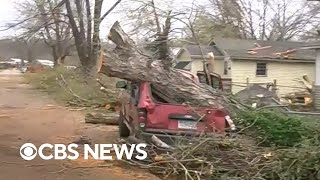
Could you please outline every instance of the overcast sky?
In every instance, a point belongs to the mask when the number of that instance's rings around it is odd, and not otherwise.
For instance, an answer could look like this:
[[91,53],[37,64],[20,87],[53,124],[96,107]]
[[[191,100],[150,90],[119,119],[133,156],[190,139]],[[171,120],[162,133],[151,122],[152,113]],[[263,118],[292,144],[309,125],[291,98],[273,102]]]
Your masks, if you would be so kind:
[[[16,4],[17,3],[25,1],[26,0],[1,0],[0,9],[0,29],[2,29],[6,28],[7,24],[10,23],[14,22],[15,20],[19,19],[17,11],[15,8]],[[101,33],[102,37],[100,38],[105,38],[110,27],[115,21],[119,20],[119,21],[123,20],[123,16],[118,14],[121,14],[121,10],[127,6],[128,5],[127,1],[123,1],[115,10],[114,12],[105,19],[101,26]],[[174,3],[166,3],[164,4],[168,4],[172,7],[179,9],[182,3],[181,4],[182,1],[184,5],[188,4],[192,4],[193,0],[175,0]],[[12,36],[16,34],[15,30],[11,29],[11,30],[4,31],[0,31],[0,38],[6,37],[8,36]],[[105,0],[103,6],[103,12],[105,12],[113,5],[116,0]],[[205,0],[198,0],[197,3],[201,1],[207,1]],[[168,1],[166,0],[162,0],[160,2]]]
[[[0,29],[2,29],[6,27],[7,23],[11,23],[15,20],[19,18],[17,12],[15,8],[15,4],[20,2],[27,1],[25,0],[1,0],[0,9]],[[101,33],[102,37],[101,38],[105,39],[110,27],[114,22],[118,20],[121,22],[125,21],[124,20],[122,15],[120,15],[122,10],[127,8],[128,4],[126,0],[123,0],[123,1],[115,10],[111,15],[106,18],[102,24],[101,29]],[[170,6],[169,9],[182,9],[184,5],[185,6],[191,6],[191,5],[193,1],[197,4],[202,4],[208,0],[174,0],[172,4],[171,0],[161,0],[155,2],[158,3],[162,3],[166,1],[170,1],[171,3],[163,3]],[[103,13],[107,10],[113,5],[116,0],[105,0],[103,6]],[[16,31],[14,30],[9,30],[7,31],[0,31],[0,38],[6,37],[7,36],[11,36],[15,35]],[[298,5],[300,0],[287,0],[293,3]],[[135,4],[131,1],[128,5],[132,7]],[[162,4],[159,7],[159,4],[156,4],[158,7],[165,8]],[[254,0],[255,3],[260,2]],[[256,4],[256,7],[260,5]],[[304,1],[306,0],[301,0]]]
[[[17,3],[24,1],[26,0],[1,0],[0,7],[0,29],[2,29],[6,28],[7,24],[10,23],[14,22],[15,20],[19,19],[17,11],[15,8]],[[107,21],[113,21],[119,20],[120,16],[119,16],[114,13],[113,13],[111,17],[107,17],[102,26],[102,27],[107,28],[107,25],[105,24],[111,24],[109,23],[104,23]],[[16,34],[15,30],[11,29],[11,30],[4,31],[0,31],[0,38],[6,37],[8,36],[12,36]],[[104,12],[111,7],[114,2],[116,2],[116,0],[108,0],[104,2],[103,8]],[[108,31],[106,28],[106,32]],[[105,34],[107,33],[102,33]]]
[[[16,0],[1,0],[0,7],[0,27],[1,29],[5,28],[6,24],[11,22],[17,18],[17,14],[15,8],[14,8]],[[8,30],[10,31],[1,31],[0,34],[1,37],[6,36],[14,35],[14,31],[12,30]]]

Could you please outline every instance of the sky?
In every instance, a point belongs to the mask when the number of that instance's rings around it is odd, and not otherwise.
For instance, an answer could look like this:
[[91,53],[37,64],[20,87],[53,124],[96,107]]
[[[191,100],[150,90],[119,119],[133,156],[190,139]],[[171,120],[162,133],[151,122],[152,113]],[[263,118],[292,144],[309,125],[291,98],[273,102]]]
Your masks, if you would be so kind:
[[[5,28],[7,24],[13,21],[17,18],[17,12],[14,7],[15,7],[15,1],[17,0],[1,0],[0,7],[0,30]],[[0,31],[0,37],[2,37],[11,36],[15,34],[15,31],[13,30],[10,30],[6,31]]]
[[[15,8],[16,3],[22,2],[27,0],[1,0],[0,2],[0,38],[2,38],[14,35],[18,33],[16,31],[12,29],[5,31],[1,31],[1,29],[4,29],[6,27],[7,23],[13,22],[14,20],[19,19],[17,10]],[[132,8],[135,4],[132,3],[132,1],[128,4],[126,0],[123,0],[111,15],[107,16],[105,20],[102,22],[101,29],[101,38],[104,39],[106,38],[108,32],[110,27],[114,22],[118,20],[123,23],[124,23],[124,16],[120,15],[123,9],[124,9],[129,6],[128,5]],[[182,9],[184,5],[185,6],[191,6],[192,2],[194,2],[197,4],[202,4],[206,2],[208,0],[162,0],[158,1],[154,1],[157,3],[161,3],[166,1],[170,1],[171,3],[155,4],[158,6],[165,9]],[[113,5],[116,0],[105,0],[103,5],[103,9],[102,12],[106,11]],[[299,2],[300,1],[301,3],[301,0],[289,0],[287,1],[292,1],[294,4]],[[168,7],[163,6],[167,4]],[[252,1],[254,2],[256,1],[254,0]],[[139,0],[142,1],[144,0]]]
[[[12,29],[5,31],[1,31],[1,30],[6,28],[8,23],[11,23],[19,19],[19,14],[16,9],[16,3],[22,2],[26,0],[1,0],[0,3],[0,38],[2,38],[15,35],[16,33],[17,32],[13,29]],[[104,12],[111,7],[114,2],[116,2],[116,0],[106,0],[103,6],[103,12]],[[107,17],[105,21],[114,21],[119,20],[120,16],[119,16],[114,13],[110,16],[112,17]],[[101,27],[106,28],[110,25],[106,23],[103,23]],[[103,33],[104,36],[107,33]]]
[[[5,29],[8,23],[11,23],[18,19],[19,19],[17,10],[15,8],[17,3],[25,1],[26,0],[1,0],[0,7],[0,38],[2,38],[14,35],[18,33],[16,31],[12,29],[5,31],[1,31],[1,29]],[[116,21],[123,21],[124,19],[122,15],[119,15],[124,7],[125,9],[128,5],[125,0],[124,1],[120,3],[113,13],[106,17],[101,26],[101,34],[102,38],[106,38],[108,32],[111,25]],[[105,0],[103,5],[103,9],[102,12],[106,12],[117,0]],[[182,1],[185,4],[190,4],[194,1],[192,0],[174,0],[175,5],[171,3],[172,7],[179,8],[179,3],[180,5]],[[203,0],[198,0],[198,2],[202,1]],[[168,0],[164,0],[162,1],[166,1]]]

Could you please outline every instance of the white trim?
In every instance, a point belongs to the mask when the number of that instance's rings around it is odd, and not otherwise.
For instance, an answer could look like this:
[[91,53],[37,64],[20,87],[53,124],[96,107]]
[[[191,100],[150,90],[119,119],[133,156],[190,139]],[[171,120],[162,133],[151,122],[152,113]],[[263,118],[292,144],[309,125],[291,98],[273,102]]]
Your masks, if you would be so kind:
[[315,80],[315,84],[316,86],[320,86],[320,49],[317,49],[316,52],[316,59],[315,72],[316,70],[315,74],[316,72]]

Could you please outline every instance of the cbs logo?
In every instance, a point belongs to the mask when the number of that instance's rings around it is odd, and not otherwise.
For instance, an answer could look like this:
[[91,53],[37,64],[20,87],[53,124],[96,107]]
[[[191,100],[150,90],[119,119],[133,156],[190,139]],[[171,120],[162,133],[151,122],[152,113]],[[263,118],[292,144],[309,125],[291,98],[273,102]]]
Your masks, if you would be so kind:
[[22,145],[20,149],[20,156],[25,160],[32,160],[36,157],[37,153],[37,149],[35,145],[31,143],[26,143]]

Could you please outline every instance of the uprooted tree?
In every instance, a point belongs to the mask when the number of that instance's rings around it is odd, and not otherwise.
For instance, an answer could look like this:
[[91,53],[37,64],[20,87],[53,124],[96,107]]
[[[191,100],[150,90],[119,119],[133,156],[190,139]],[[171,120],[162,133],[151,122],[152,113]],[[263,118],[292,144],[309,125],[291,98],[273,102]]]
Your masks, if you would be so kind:
[[226,98],[221,93],[207,87],[194,82],[193,78],[189,78],[179,71],[172,68],[165,68],[164,64],[159,59],[155,59],[147,54],[143,49],[138,48],[133,41],[123,30],[117,21],[111,28],[108,38],[117,45],[113,51],[108,51],[106,54],[105,61],[102,65],[100,72],[109,76],[116,77],[132,81],[144,81],[151,82],[154,87],[159,91],[164,94],[170,99],[176,102],[197,106],[213,106],[218,108],[227,107]]

